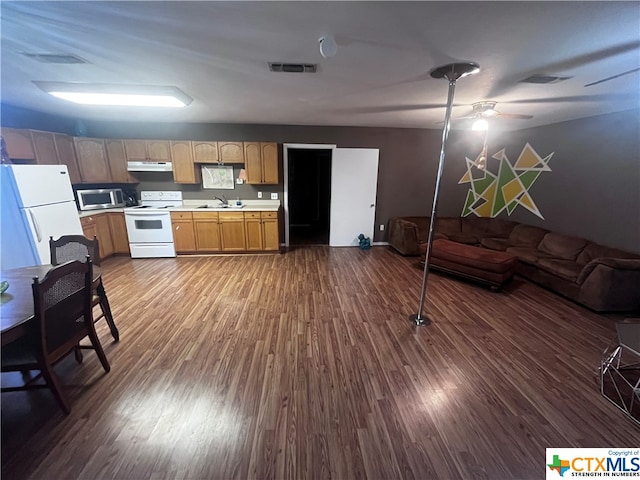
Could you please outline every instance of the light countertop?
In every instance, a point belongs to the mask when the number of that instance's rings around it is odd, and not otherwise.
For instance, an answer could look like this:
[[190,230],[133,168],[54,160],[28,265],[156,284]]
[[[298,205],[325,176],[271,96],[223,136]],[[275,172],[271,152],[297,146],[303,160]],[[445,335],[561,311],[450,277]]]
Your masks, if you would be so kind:
[[[173,207],[166,209],[169,211],[238,211],[278,211],[280,204],[280,200],[242,200],[242,207],[235,206],[235,201],[229,200],[231,206],[227,208],[221,208],[217,206],[221,203],[216,200],[206,201],[208,200],[184,200],[182,206],[178,207]],[[78,212],[80,218],[98,215],[111,212],[124,212],[125,208],[120,208],[98,209]],[[207,208],[202,208],[203,205],[207,205]]]
[[[208,200],[184,200],[182,206],[178,207],[169,208],[170,211],[254,211],[277,211],[280,207],[280,200],[242,200],[242,207],[237,207],[234,200],[229,200],[230,207],[224,208],[219,207],[220,202],[216,200],[206,201]],[[202,205],[207,205],[207,208],[203,208]]]

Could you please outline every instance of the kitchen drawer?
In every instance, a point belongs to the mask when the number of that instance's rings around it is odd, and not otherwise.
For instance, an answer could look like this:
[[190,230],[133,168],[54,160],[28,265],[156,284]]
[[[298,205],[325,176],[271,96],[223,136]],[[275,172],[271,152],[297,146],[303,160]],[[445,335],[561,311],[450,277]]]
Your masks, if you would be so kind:
[[244,212],[244,218],[247,219],[257,219],[261,218],[260,212]]
[[225,221],[230,222],[238,221],[240,222],[244,221],[244,214],[241,212],[220,212],[219,214],[219,218],[221,222]]
[[86,216],[80,218],[81,225],[82,227],[89,226],[95,224],[95,218],[92,216]]
[[171,219],[174,220],[189,220],[193,219],[192,212],[188,211],[181,212],[173,211],[169,214],[171,214]]
[[276,211],[264,211],[259,213],[261,213],[261,218],[273,218],[277,219],[278,217],[278,212]]
[[194,220],[217,220],[218,218],[218,212],[192,212],[192,216]]

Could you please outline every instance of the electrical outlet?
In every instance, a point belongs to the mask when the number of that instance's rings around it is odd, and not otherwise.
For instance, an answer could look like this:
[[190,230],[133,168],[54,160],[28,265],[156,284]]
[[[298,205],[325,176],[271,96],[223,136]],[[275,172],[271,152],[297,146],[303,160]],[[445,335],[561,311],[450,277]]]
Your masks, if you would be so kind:
[[240,185],[244,183],[242,178],[236,178],[236,184]]
[[262,199],[262,192],[260,191],[257,192],[257,197],[258,199]]
[[385,227],[384,224],[381,224],[379,227],[380,231],[384,231]]
[[277,200],[278,198],[278,193],[271,193],[271,200]]

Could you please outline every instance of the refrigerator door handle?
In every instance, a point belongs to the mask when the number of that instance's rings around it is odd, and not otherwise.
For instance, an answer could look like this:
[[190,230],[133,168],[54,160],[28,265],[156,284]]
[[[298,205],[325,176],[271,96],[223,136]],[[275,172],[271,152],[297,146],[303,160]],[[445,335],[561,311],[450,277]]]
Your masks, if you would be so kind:
[[27,209],[31,217],[32,222],[33,222],[38,242],[39,244],[42,240],[42,238],[39,226],[36,218],[34,214],[31,209]]

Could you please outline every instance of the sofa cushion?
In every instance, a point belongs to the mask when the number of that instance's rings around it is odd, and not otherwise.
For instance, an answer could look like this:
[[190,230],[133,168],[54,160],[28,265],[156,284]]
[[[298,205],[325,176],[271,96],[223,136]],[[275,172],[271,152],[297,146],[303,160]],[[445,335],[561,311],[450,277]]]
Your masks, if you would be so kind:
[[517,256],[520,261],[533,265],[536,265],[539,259],[544,258],[549,258],[552,256],[535,248],[529,247],[508,247],[505,251]]
[[458,233],[459,234],[454,234],[448,235],[448,238],[453,241],[463,244],[471,245],[475,245],[479,244],[481,238],[479,235]]
[[533,247],[537,247],[540,242],[548,232],[550,231],[539,227],[521,224],[520,225],[516,225],[509,236],[509,243],[513,246]]
[[544,236],[537,249],[549,254],[554,257],[567,260],[575,260],[589,242],[584,239],[551,232]]
[[570,281],[575,282],[583,268],[583,267],[574,261],[554,258],[540,258],[536,264],[538,267],[547,272],[558,276]]
[[505,238],[483,238],[480,243],[483,247],[494,250],[500,251],[504,251],[510,246],[509,240]]
[[598,258],[611,258],[632,259],[636,259],[640,258],[640,255],[613,248],[607,247],[593,243],[588,243],[586,246],[578,256],[576,262],[581,265],[586,265],[591,261]]
[[492,218],[488,225],[488,229],[485,236],[490,236],[494,238],[508,238],[511,233],[518,223],[510,220],[506,220],[499,218]]
[[435,226],[435,232],[439,233],[448,237],[453,234],[458,234],[461,232],[460,217],[436,217]]
[[490,222],[494,219],[486,217],[478,217],[474,215],[470,216],[461,218],[461,233],[465,235],[472,235],[476,236],[480,238],[485,235],[489,228]]

